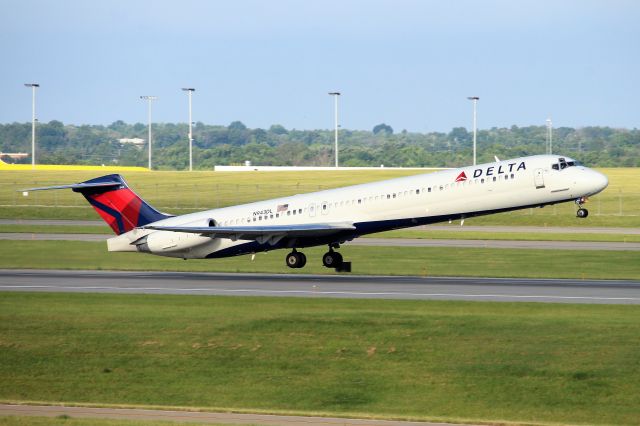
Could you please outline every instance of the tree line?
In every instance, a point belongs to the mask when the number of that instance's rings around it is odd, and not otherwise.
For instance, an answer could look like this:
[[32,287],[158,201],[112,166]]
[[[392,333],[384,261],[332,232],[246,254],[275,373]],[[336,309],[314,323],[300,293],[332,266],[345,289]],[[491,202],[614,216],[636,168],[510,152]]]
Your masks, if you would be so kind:
[[[242,164],[248,160],[254,165],[299,166],[333,166],[333,130],[295,130],[276,124],[267,129],[250,129],[238,120],[226,126],[196,123],[193,130],[194,169],[211,170],[216,165]],[[457,127],[446,133],[442,132],[419,133],[403,131],[396,134],[391,126],[381,122],[370,131],[341,129],[339,134],[340,164],[344,166],[431,167],[458,167],[472,163],[472,133],[464,127]],[[37,125],[37,162],[41,164],[93,164],[143,166],[147,165],[147,147],[118,142],[124,138],[136,138],[147,139],[147,126],[141,123],[129,124],[119,120],[109,125],[69,125],[55,120]],[[593,126],[579,128],[561,127],[553,130],[553,152],[569,156],[595,167],[640,166],[640,130]],[[545,126],[480,129],[477,134],[478,162],[493,162],[496,155],[500,159],[546,153],[547,131]],[[183,170],[188,168],[188,124],[160,123],[153,125],[153,168],[171,170]],[[0,124],[0,152],[31,152],[31,123]],[[28,163],[32,160],[28,158],[18,161]]]

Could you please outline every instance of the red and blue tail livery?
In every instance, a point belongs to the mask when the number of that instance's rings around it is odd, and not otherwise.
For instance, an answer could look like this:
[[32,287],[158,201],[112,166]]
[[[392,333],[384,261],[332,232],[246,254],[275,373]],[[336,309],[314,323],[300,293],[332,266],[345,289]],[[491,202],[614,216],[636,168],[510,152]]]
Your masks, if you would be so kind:
[[118,236],[137,227],[141,227],[173,216],[157,211],[129,188],[123,177],[118,174],[111,174],[76,184],[39,188],[32,188],[28,191],[51,189],[71,189],[82,194],[98,213],[101,217],[113,230]]

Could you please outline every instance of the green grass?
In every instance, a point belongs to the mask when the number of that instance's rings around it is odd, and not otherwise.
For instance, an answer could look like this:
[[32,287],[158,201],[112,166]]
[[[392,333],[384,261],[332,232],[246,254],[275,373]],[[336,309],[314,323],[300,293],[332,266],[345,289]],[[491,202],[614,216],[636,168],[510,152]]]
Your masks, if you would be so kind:
[[[283,196],[403,176],[418,174],[416,170],[386,170],[382,171],[298,172],[262,172],[242,173],[220,172],[149,172],[127,173],[125,177],[133,189],[154,206],[170,213],[179,214]],[[640,226],[640,169],[634,168],[602,169],[610,177],[610,186],[605,192],[592,198],[587,206],[592,214],[587,220],[575,219],[575,207],[571,204],[529,210],[466,220],[471,225],[487,224],[557,226],[610,226],[635,227]],[[0,218],[45,218],[96,219],[97,215],[86,203],[83,197],[71,191],[32,192],[27,198],[16,190],[30,187],[82,181],[96,176],[95,172],[24,171],[16,172],[2,171],[0,175]]]
[[[515,240],[538,241],[585,241],[608,242],[640,242],[640,235],[619,233],[621,234],[567,233],[506,232],[501,233],[478,231],[447,231],[416,229],[406,229],[373,234],[364,236],[374,238],[406,238],[429,239],[455,239],[478,240]],[[15,225],[0,225],[0,233],[26,233],[49,234],[96,234],[114,236],[108,225],[90,226],[60,225],[29,225],[17,224]]]
[[50,234],[54,233],[59,234],[106,234],[114,237],[113,233],[107,224],[98,226],[50,225],[0,225],[0,233],[35,233]]
[[175,406],[354,416],[363,415],[399,418],[605,424],[636,424],[640,414],[640,355],[636,344],[640,338],[640,311],[635,306],[358,300],[198,297],[189,296],[2,293],[0,300],[0,399],[7,401],[38,401]]
[[[590,251],[466,248],[367,247],[347,245],[340,249],[346,260],[353,261],[353,272],[357,274],[386,275],[516,277],[541,278],[613,279],[640,279],[640,253],[632,251]],[[253,262],[250,256],[204,260],[183,260],[138,253],[110,253],[106,251],[106,244],[101,242],[51,241],[6,241],[0,241],[0,268],[17,268],[166,271],[227,272],[302,273],[330,274],[334,272],[322,266],[320,260],[326,249],[322,247],[304,249],[308,259],[307,267],[300,270],[289,269],[284,265],[285,250],[257,254]]]
[[567,241],[590,242],[640,242],[640,235],[634,234],[601,234],[587,233],[583,234],[579,233],[546,233],[524,232],[495,232],[473,231],[448,231],[418,230],[406,229],[373,234],[364,236],[374,238],[405,238],[428,239],[477,240],[497,240],[520,241]]

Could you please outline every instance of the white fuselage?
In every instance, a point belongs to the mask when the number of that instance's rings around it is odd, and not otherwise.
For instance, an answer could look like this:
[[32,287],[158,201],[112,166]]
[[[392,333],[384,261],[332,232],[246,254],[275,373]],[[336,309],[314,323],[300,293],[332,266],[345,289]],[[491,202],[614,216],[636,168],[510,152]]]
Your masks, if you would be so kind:
[[[400,178],[256,202],[173,217],[158,221],[153,225],[172,226],[207,226],[211,219],[220,227],[261,226],[345,222],[354,224],[356,231],[339,235],[334,243],[344,242],[363,234],[536,206],[543,206],[590,196],[602,191],[609,183],[605,175],[577,164],[564,156],[564,167],[558,167],[560,157],[556,155],[539,155]],[[327,239],[301,241],[287,245],[259,245],[254,241],[212,238],[198,234],[135,229],[108,241],[110,251],[137,251],[131,243],[146,235],[150,253],[172,257],[189,258],[222,257],[286,247],[302,247],[327,244]]]

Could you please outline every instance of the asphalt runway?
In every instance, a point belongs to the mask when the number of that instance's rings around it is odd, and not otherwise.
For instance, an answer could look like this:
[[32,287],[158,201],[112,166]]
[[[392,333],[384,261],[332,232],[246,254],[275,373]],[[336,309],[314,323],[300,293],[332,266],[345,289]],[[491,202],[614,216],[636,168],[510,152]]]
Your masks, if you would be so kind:
[[94,271],[25,270],[0,270],[0,291],[61,292],[142,294],[254,296],[329,298],[489,301],[506,302],[537,302],[603,304],[640,304],[640,281],[627,281],[489,278],[365,276],[327,275],[261,274]]
[[[559,241],[486,240],[440,239],[434,239],[369,238],[359,238],[346,243],[347,245],[366,246],[409,247],[442,247],[475,248],[523,249],[568,250],[633,251],[640,251],[640,243],[622,242]],[[38,240],[43,241],[47,240],[86,241],[104,241],[113,235],[95,234],[72,234],[38,233],[0,233],[0,240]]]

